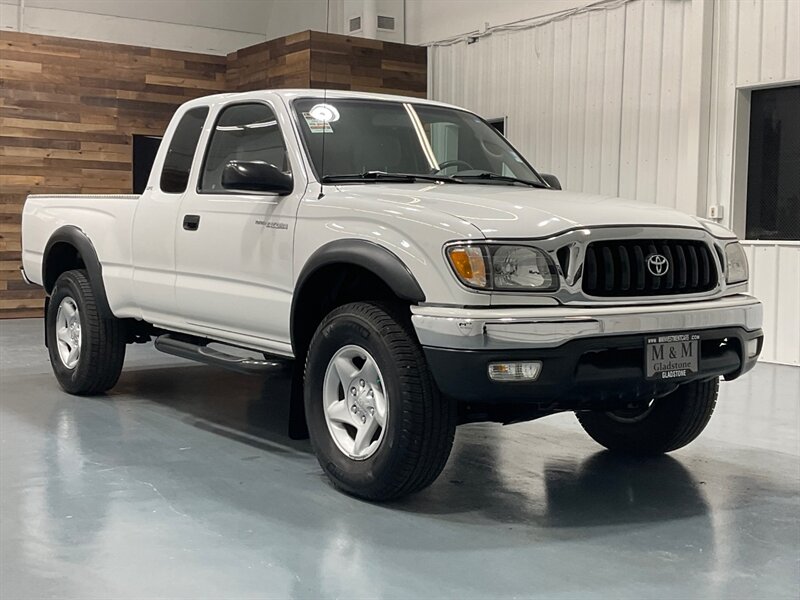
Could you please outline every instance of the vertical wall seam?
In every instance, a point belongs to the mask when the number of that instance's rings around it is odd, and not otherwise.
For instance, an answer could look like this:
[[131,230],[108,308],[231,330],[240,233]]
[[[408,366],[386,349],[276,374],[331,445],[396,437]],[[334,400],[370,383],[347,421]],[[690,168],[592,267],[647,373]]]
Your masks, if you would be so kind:
[[763,56],[764,34],[764,10],[765,2],[762,0],[759,4],[759,20],[760,20],[758,32],[759,37],[757,47],[758,45],[758,57],[757,64],[758,66],[756,74],[756,81],[762,81],[762,64]]
[[617,144],[618,148],[616,186],[616,194],[619,196],[621,192],[622,166],[622,126],[624,114],[624,106],[625,98],[624,87],[626,67],[627,22],[628,10],[627,4],[622,7],[623,12],[622,43],[621,59],[622,63],[621,68],[619,112],[619,121],[620,135]]
[[784,9],[783,14],[783,24],[784,28],[783,37],[783,52],[781,55],[781,61],[782,65],[781,72],[781,79],[786,80],[788,75],[787,71],[788,51],[790,44],[788,36],[788,16],[789,6],[788,2],[784,2],[783,5]]
[[[633,180],[634,200],[639,199],[639,154],[642,118],[642,112],[643,78],[643,60],[640,60],[638,67],[638,112],[636,122],[635,149],[633,156],[635,163]],[[640,48],[644,45],[644,30],[645,14],[647,5],[643,1],[642,6],[642,12],[641,23],[639,28]]]
[[[681,118],[684,72],[684,66],[687,57],[682,55],[682,61],[677,91],[678,107],[678,126],[674,134],[674,145],[678,152],[674,163],[672,176],[677,182],[680,177],[680,168],[681,162],[680,157],[681,147],[680,143],[681,139]],[[680,32],[680,40],[679,47],[684,48],[685,31],[687,27],[686,20],[687,6],[691,9],[691,4],[684,4],[683,23]],[[675,195],[673,199],[672,207],[677,209],[679,188],[676,184],[675,191]],[[702,103],[702,94],[698,97]],[[701,61],[702,59],[702,42],[701,44]],[[703,108],[699,105],[698,110]],[[698,153],[698,161],[700,156]]]
[[660,147],[661,131],[664,111],[663,98],[664,76],[663,67],[664,63],[665,41],[664,37],[665,27],[666,10],[662,4],[661,26],[661,48],[658,59],[659,71],[657,97],[659,102],[658,119],[656,130],[655,143],[655,179],[653,203],[659,205],[659,175],[661,171],[661,156]]
[[[556,60],[555,56],[556,40],[556,24],[547,25],[552,29],[550,49],[550,67],[553,79],[555,79],[555,74]],[[548,153],[550,158],[550,168],[554,169],[555,165],[554,156],[555,122],[551,118],[549,125]],[[550,87],[550,95],[551,115],[553,115],[556,98],[554,86]]]
[[[569,186],[569,169],[568,165],[570,160],[570,126],[569,109],[573,86],[572,83],[572,77],[568,76],[566,79],[567,86],[566,101],[567,112],[566,113],[566,134],[567,138],[565,158],[566,160],[565,168],[567,183]],[[574,19],[569,19],[568,59],[567,64],[572,66],[572,49],[573,33]]]
[[[728,193],[728,199],[729,213],[733,212],[733,203],[735,199],[734,189],[733,172],[735,161],[735,138],[737,113],[736,106],[738,93],[739,75],[739,55],[738,50],[740,46],[738,30],[740,21],[740,13],[738,5],[735,15],[736,15],[736,23],[735,30],[737,51],[734,54],[734,62],[732,74],[733,79],[732,84],[732,89],[728,92],[734,94],[733,109],[733,118],[730,127],[732,129],[731,140],[730,160],[728,162],[728,167],[731,178]],[[718,194],[720,189],[719,181],[722,176],[721,168],[715,169],[718,183]],[[717,164],[721,166],[721,160],[716,160]],[[720,198],[718,198],[716,203],[719,203]],[[760,59],[759,61],[759,71],[760,69]],[[745,230],[746,228],[746,219],[745,221]]]
[[[722,167],[722,158],[720,155],[719,143],[715,143],[714,170],[713,168],[716,196],[713,200],[714,204],[719,204],[721,199]],[[715,142],[719,139],[721,132],[719,121],[720,119],[719,107],[721,98],[723,93],[722,86],[728,87],[722,83],[722,68],[720,63],[717,85],[716,112],[716,122]],[[732,53],[733,59],[732,71],[728,76],[733,79],[731,87],[735,90],[738,80],[739,58],[739,46],[737,42]],[[739,5],[736,4],[732,14],[734,15],[734,25],[733,29],[736,40],[738,41],[738,31],[740,16]],[[729,190],[729,206],[732,206],[733,197],[732,186]],[[722,55],[722,37],[723,33],[722,28],[720,28],[720,58]],[[730,123],[730,128],[735,127],[734,123]],[[732,168],[732,159],[728,168]],[[706,210],[708,205],[708,197],[706,200]],[[729,92],[725,89],[725,93]]]
[[591,162],[587,157],[588,148],[586,143],[588,135],[587,133],[588,125],[594,117],[590,111],[590,103],[589,99],[590,95],[589,85],[590,77],[590,43],[592,27],[592,19],[590,14],[587,18],[587,37],[585,58],[586,74],[584,84],[584,89],[583,110],[584,114],[583,133],[582,168],[582,187],[585,189],[587,178],[587,167]]
[[774,322],[776,325],[776,330],[772,343],[772,356],[774,360],[778,355],[778,339],[781,330],[778,318],[780,314],[781,297],[779,293],[780,291],[780,267],[781,249],[779,245],[775,243],[774,247],[776,256],[774,265],[775,275],[773,279],[773,294],[775,310],[774,317]]
[[608,12],[603,13],[603,30],[604,34],[603,43],[603,58],[602,67],[603,71],[601,97],[603,100],[600,104],[599,118],[600,126],[598,161],[598,169],[597,178],[598,186],[597,193],[602,193],[603,187],[604,160],[603,153],[605,138],[605,133],[607,86],[608,79],[606,69],[608,58]]

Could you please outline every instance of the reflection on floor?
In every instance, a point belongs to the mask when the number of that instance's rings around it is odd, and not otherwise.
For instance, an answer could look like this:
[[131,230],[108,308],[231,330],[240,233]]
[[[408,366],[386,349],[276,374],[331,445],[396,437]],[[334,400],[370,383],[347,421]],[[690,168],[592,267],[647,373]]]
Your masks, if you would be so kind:
[[0,321],[0,597],[119,598],[171,597],[208,598],[509,598],[514,597],[797,598],[800,580],[800,369],[764,364],[737,382],[724,384],[716,415],[702,438],[681,452],[649,460],[622,459],[600,450],[567,414],[517,426],[471,425],[460,428],[447,469],[434,486],[413,498],[389,505],[369,505],[332,490],[305,443],[286,437],[288,377],[262,381],[167,357],[148,347],[132,347],[119,386],[105,398],[75,398],[61,392],[50,373],[38,321]]

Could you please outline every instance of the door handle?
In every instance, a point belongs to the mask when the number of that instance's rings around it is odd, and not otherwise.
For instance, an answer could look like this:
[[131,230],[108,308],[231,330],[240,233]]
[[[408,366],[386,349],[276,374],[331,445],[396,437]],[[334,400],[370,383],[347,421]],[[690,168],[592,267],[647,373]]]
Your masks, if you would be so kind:
[[197,231],[199,227],[200,217],[199,215],[193,215],[189,214],[184,216],[183,223],[183,228],[188,231]]

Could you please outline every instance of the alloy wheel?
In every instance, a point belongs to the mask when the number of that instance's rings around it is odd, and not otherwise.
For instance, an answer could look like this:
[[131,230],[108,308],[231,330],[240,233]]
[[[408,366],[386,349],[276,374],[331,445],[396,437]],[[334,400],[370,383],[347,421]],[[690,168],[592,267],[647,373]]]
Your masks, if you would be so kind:
[[388,399],[382,375],[374,358],[368,351],[358,345],[348,345],[339,349],[332,357],[326,370],[323,387],[323,406],[326,423],[333,439],[340,451],[350,458],[356,460],[365,460],[377,451],[384,437],[388,420]]

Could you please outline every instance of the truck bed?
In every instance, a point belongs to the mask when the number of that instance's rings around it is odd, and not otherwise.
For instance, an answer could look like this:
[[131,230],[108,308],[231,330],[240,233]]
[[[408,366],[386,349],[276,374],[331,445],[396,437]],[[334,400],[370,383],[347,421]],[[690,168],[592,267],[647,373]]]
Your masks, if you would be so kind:
[[135,194],[60,194],[44,195],[38,194],[28,196],[24,206],[22,218],[22,262],[27,276],[33,283],[42,284],[42,266],[43,254],[47,244],[55,231],[64,226],[74,226],[84,232],[92,242],[104,267],[109,265],[109,275],[116,270],[129,271],[132,263],[130,238],[134,213],[140,196]]

